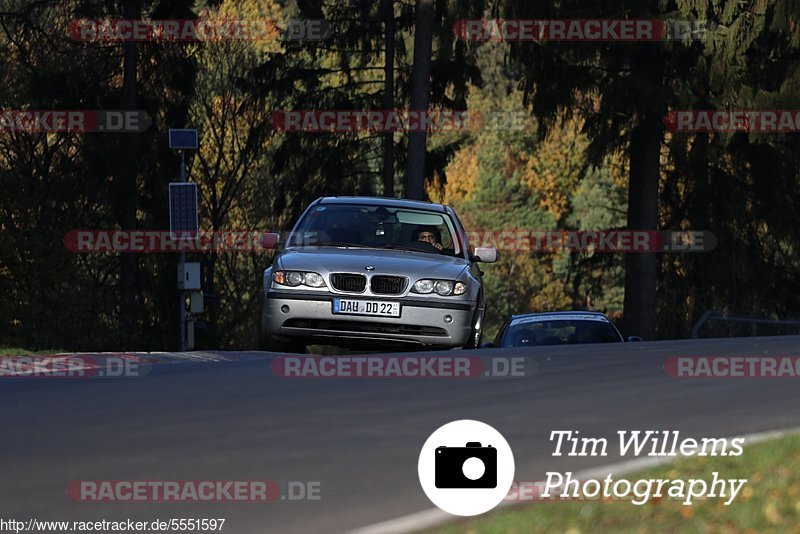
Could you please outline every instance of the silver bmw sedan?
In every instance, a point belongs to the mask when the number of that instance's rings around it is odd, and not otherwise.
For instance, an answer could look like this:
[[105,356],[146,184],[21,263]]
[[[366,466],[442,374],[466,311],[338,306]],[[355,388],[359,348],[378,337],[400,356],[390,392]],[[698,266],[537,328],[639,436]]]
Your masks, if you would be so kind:
[[485,309],[485,296],[478,262],[496,262],[497,252],[493,247],[471,249],[464,228],[451,207],[427,202],[371,197],[324,197],[316,200],[307,208],[285,240],[274,237],[276,252],[273,264],[263,272],[263,301],[260,324],[260,343],[262,350],[302,353],[309,344],[327,344],[345,347],[377,349],[479,347]]

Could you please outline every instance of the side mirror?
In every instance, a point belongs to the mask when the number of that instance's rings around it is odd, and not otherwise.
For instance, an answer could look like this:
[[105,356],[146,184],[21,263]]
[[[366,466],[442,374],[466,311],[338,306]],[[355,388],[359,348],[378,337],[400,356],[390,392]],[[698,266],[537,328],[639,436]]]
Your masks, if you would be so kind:
[[490,342],[486,342],[486,343],[481,344],[479,348],[483,349],[490,348],[495,348],[495,347],[494,343]]
[[474,252],[473,257],[475,261],[487,263],[493,263],[497,261],[498,256],[497,249],[493,247],[476,247]]
[[638,336],[628,336],[626,340],[628,342],[640,342],[644,339]]
[[278,248],[280,241],[280,234],[276,233],[264,233],[262,237],[262,245],[264,249],[273,250]]

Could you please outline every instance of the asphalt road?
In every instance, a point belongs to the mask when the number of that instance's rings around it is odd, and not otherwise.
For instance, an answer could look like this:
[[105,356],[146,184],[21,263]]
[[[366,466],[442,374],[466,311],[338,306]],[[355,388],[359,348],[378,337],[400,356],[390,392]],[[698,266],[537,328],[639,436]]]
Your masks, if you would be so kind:
[[[583,436],[614,437],[617,430],[681,430],[681,437],[720,437],[800,425],[798,379],[677,379],[666,376],[662,366],[667,357],[679,355],[799,355],[800,336],[602,345],[489,351],[495,357],[525,357],[532,375],[522,378],[430,379],[278,379],[271,374],[268,353],[219,353],[187,363],[157,365],[146,378],[110,380],[0,379],[0,519],[79,520],[119,519],[226,518],[225,532],[339,532],[433,507],[419,487],[416,470],[419,450],[429,434],[444,423],[463,418],[485,421],[503,433],[515,453],[517,480],[541,480],[550,470],[567,471],[610,463],[620,458],[552,457],[551,430],[578,429]],[[70,500],[65,490],[71,480],[264,480],[321,482],[320,501],[256,503],[81,503]],[[531,362],[547,355],[553,361],[534,367]],[[182,360],[165,355],[164,362]]]

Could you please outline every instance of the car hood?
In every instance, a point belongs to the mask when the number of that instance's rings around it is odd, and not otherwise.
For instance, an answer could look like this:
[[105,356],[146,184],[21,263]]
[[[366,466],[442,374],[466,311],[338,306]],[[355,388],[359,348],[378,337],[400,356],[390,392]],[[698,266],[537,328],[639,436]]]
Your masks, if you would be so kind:
[[[456,279],[468,267],[468,262],[463,258],[417,252],[381,249],[368,249],[325,247],[303,247],[287,249],[280,254],[277,263],[277,269],[311,271],[323,274],[334,272],[348,272],[370,274],[388,274],[449,279]],[[371,266],[374,270],[365,269]]]

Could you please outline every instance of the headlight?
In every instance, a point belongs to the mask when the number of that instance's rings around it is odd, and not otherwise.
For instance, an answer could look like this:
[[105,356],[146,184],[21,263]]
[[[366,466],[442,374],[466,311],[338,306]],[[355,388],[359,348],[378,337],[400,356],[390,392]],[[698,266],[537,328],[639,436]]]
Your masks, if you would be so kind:
[[286,284],[290,286],[297,286],[303,283],[304,273],[298,272],[287,272],[286,275]]
[[434,286],[434,282],[431,280],[424,279],[416,282],[413,288],[414,292],[425,294],[433,292]]
[[323,278],[320,274],[313,272],[304,273],[303,283],[308,286],[317,288],[326,286]]
[[450,281],[437,280],[434,284],[434,291],[438,294],[444,296],[450,295],[452,293],[454,284]]
[[456,282],[448,280],[439,280],[423,279],[416,282],[412,288],[412,292],[423,294],[435,293],[441,296],[464,295],[467,291],[467,285],[462,282]]
[[273,274],[273,281],[278,284],[286,286],[295,287],[302,285],[315,288],[326,287],[323,277],[319,274],[315,272],[287,271],[275,271]]

